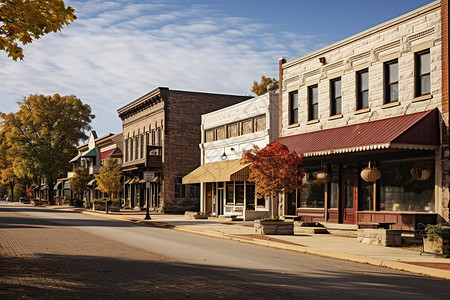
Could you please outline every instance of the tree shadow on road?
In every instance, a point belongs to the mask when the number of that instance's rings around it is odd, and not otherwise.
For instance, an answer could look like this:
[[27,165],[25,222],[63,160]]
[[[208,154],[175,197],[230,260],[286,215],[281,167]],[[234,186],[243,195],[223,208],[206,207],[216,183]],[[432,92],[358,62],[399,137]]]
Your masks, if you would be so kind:
[[3,278],[0,295],[3,299],[29,298],[34,299],[77,299],[81,298],[96,299],[179,299],[183,298],[200,299],[303,299],[325,298],[336,299],[378,299],[382,298],[397,299],[445,299],[450,289],[447,281],[431,279],[401,274],[383,274],[371,271],[358,275],[343,270],[337,273],[324,270],[313,272],[304,271],[304,275],[284,274],[270,271],[191,264],[150,259],[146,260],[132,260],[113,257],[76,255],[38,254],[33,257],[21,258],[0,258]]

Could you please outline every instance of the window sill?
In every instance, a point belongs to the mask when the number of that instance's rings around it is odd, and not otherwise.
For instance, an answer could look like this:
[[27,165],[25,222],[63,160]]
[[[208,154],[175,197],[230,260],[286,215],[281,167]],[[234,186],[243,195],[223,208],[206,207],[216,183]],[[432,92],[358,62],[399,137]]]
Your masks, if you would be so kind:
[[306,125],[315,124],[320,122],[319,119],[312,119],[314,120],[310,120],[306,122]]
[[370,108],[366,107],[368,108],[363,108],[356,111],[355,112],[354,114],[356,115],[370,112],[371,111]]
[[294,128],[299,126],[301,124],[297,123],[292,124],[288,125],[288,128]]
[[339,114],[331,116],[328,118],[329,121],[332,120],[343,118],[343,115],[342,114]]
[[400,104],[400,102],[398,101],[394,102],[393,102],[385,104],[381,106],[382,109],[389,108],[397,106],[401,105]]
[[414,102],[418,102],[428,100],[433,98],[434,97],[430,94],[426,94],[428,95],[418,96],[420,97],[416,97],[412,100],[413,104]]

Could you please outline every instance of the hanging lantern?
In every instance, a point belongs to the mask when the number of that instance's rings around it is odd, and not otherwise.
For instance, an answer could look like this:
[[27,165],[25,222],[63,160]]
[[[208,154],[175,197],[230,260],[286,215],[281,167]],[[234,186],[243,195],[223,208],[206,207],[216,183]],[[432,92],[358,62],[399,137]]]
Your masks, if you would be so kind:
[[427,169],[417,168],[412,168],[411,170],[411,174],[414,179],[420,181],[424,181],[430,178],[431,174],[431,170]]
[[317,172],[315,176],[317,180],[321,183],[326,183],[330,181],[329,174],[323,171],[321,172]]
[[371,167],[371,163],[369,160],[368,166],[361,171],[361,175],[360,173],[362,179],[367,182],[374,182],[381,178],[381,171],[379,170],[375,167]]

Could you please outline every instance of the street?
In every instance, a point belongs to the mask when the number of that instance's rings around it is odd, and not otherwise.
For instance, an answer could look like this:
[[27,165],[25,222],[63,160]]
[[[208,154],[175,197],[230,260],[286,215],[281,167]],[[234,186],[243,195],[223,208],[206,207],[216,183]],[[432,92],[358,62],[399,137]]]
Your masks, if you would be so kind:
[[5,299],[77,299],[81,298],[92,299],[178,299],[183,298],[202,299],[313,299],[317,298],[338,299],[401,299],[447,299],[450,292],[450,285],[448,281],[418,276],[389,269],[242,243],[197,235],[173,230],[104,219],[100,217],[0,202],[0,249],[1,277],[0,298]]

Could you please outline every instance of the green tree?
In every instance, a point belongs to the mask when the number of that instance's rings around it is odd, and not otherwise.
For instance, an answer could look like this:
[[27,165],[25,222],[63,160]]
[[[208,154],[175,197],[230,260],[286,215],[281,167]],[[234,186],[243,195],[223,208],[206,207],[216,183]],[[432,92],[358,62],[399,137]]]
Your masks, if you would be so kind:
[[[122,188],[122,185],[120,181],[122,175],[120,170],[120,166],[114,158],[110,157],[103,161],[103,165],[100,169],[99,174],[94,175],[97,181],[98,189],[104,193],[107,193],[112,200],[114,194],[119,192]],[[105,200],[105,207],[106,213],[108,213],[107,202]]]
[[50,203],[53,204],[53,184],[57,177],[70,169],[69,160],[77,153],[76,146],[81,141],[87,139],[86,132],[91,129],[90,122],[95,117],[91,112],[91,108],[73,95],[63,96],[56,94],[52,96],[32,95],[22,101],[18,101],[19,111],[5,115],[1,130],[4,135],[7,155],[13,162],[14,174],[23,178],[32,178],[45,177],[49,190]]
[[38,39],[46,34],[59,31],[64,25],[68,25],[76,19],[74,7],[68,6],[66,7],[63,0],[49,0],[41,1],[19,0],[0,0],[0,50],[4,51],[14,60],[23,59],[23,49],[19,46],[19,42],[23,45],[30,43],[35,39]]
[[265,77],[264,74],[261,78],[261,82],[259,83],[256,81],[253,82],[253,85],[251,91],[252,92],[259,96],[264,94],[268,92],[276,92],[279,88],[279,82],[275,78]]
[[83,167],[79,167],[74,169],[74,176],[70,178],[71,184],[71,189],[78,195],[84,195],[85,191],[87,190],[87,186],[88,184],[93,178],[94,177],[89,174],[89,168]]

